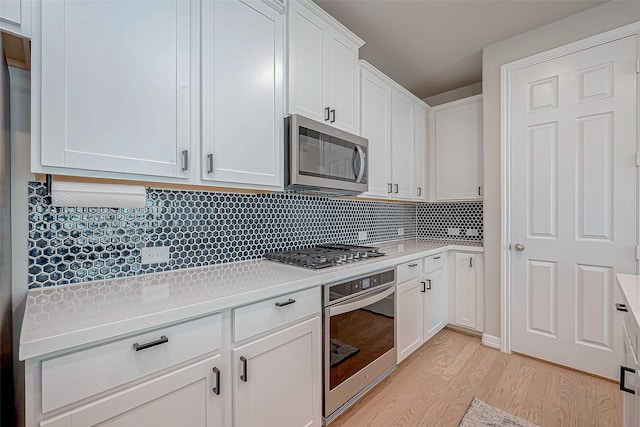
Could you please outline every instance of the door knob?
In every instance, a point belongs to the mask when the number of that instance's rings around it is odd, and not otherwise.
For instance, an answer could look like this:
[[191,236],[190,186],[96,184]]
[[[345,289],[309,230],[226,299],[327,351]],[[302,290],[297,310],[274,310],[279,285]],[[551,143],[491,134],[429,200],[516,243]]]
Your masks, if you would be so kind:
[[514,245],[516,251],[524,251],[525,247],[525,245],[521,243],[516,243],[515,246]]

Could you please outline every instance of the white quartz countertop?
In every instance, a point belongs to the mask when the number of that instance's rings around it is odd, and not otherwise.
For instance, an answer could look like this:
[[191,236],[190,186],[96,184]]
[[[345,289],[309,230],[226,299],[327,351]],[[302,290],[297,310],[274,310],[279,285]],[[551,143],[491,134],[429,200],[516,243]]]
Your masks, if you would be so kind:
[[20,340],[19,360],[25,360],[76,347],[139,332],[288,293],[345,279],[392,266],[445,250],[483,251],[481,243],[413,239],[376,244],[387,256],[351,264],[315,271],[261,259],[114,279],[35,289],[28,292]]
[[628,309],[635,319],[640,328],[640,276],[627,274],[617,274],[617,279],[624,302]]

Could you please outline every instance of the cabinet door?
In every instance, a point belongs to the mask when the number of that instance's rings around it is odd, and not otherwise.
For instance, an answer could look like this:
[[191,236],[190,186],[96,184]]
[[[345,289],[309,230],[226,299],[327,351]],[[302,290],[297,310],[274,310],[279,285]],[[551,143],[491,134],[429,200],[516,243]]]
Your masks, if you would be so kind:
[[[635,390],[636,394],[632,394],[622,391],[623,407],[623,427],[637,427],[640,422],[640,405],[638,399],[640,391],[640,383],[638,373],[624,372],[625,388]],[[634,351],[632,342],[630,335],[636,335],[627,328],[627,323],[625,320],[622,327],[623,343],[623,366],[633,369],[638,369],[638,361]],[[623,378],[619,379],[622,383]]]
[[482,101],[477,99],[472,102],[435,112],[435,151],[436,163],[435,184],[436,200],[481,199],[482,193]]
[[423,342],[423,298],[422,293],[423,285],[422,280],[419,278],[397,286],[397,322],[396,326],[397,330],[396,334],[397,338],[397,362],[399,363],[420,347]]
[[31,0],[2,0],[0,3],[0,30],[8,32],[26,38],[30,38],[31,22]]
[[321,364],[321,322],[319,316],[311,319],[240,347],[233,350],[234,366],[234,426],[239,427],[262,426],[266,427],[295,426],[322,426],[321,401],[322,403]]
[[447,324],[448,313],[447,312],[447,277],[445,269],[439,269],[425,276],[424,281],[426,282],[424,298],[424,333],[423,337],[425,342],[431,338]]
[[413,100],[395,90],[392,91],[391,116],[391,169],[393,188],[393,198],[412,200],[415,194],[414,181],[414,137],[415,133],[414,122],[414,104]]
[[283,112],[283,16],[277,11],[261,1],[232,1],[204,2],[202,8],[202,179],[226,182],[272,186],[282,186]]
[[325,106],[330,108],[330,117],[329,124],[351,133],[359,134],[358,124],[359,102],[358,46],[350,41],[335,30],[326,31],[328,39],[326,43],[327,50],[326,54],[327,62],[327,88],[328,98]]
[[416,104],[414,107],[415,115],[415,135],[414,148],[415,152],[414,159],[414,164],[415,190],[414,199],[420,201],[426,201],[426,180],[425,182],[427,160],[426,156],[427,142],[427,116],[426,109],[420,105]]
[[176,0],[148,2],[132,0],[112,1],[99,0],[95,1],[42,1],[41,50],[41,164],[47,166],[170,177],[186,178],[189,174],[189,152],[191,148],[191,51],[190,1]]
[[325,101],[327,97],[324,84],[327,71],[326,62],[323,57],[325,53],[325,44],[328,38],[325,34],[327,25],[323,20],[304,5],[296,1],[290,1],[289,5],[290,9],[288,19],[289,28],[288,49],[288,61],[289,65],[288,84],[289,95],[288,104],[288,113],[298,113],[315,120],[324,122],[329,119],[325,114]]
[[455,309],[455,320],[458,325],[465,326],[471,328],[476,328],[476,256],[472,254],[462,253],[455,253],[455,296],[456,300]]
[[184,426],[197,427],[218,427],[223,425],[223,400],[226,393],[223,389],[219,395],[212,390],[218,386],[216,373],[213,368],[220,369],[222,358],[219,354],[204,360],[126,389],[57,417],[41,422],[41,427],[87,427],[91,426],[118,427],[143,426],[166,427]]
[[390,194],[390,162],[389,158],[390,148],[390,118],[391,88],[383,81],[368,71],[363,69],[361,73],[361,136],[368,140],[369,191],[365,195],[387,198]]

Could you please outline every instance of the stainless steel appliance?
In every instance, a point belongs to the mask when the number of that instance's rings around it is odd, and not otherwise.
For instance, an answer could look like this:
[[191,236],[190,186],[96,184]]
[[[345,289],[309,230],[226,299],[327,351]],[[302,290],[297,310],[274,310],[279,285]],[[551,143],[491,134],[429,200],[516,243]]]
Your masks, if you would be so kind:
[[372,258],[384,256],[377,247],[371,247],[336,244],[327,244],[303,249],[270,253],[265,255],[267,259],[283,263],[311,269],[320,269],[344,264],[353,262],[362,261]]
[[391,269],[365,275],[346,281],[323,286],[323,341],[324,405],[324,416],[325,424],[329,423],[396,368],[395,325],[395,269]]
[[368,191],[368,141],[362,137],[345,132],[320,122],[298,115],[292,115],[285,118],[285,189],[301,193],[325,195],[338,197],[355,195]]

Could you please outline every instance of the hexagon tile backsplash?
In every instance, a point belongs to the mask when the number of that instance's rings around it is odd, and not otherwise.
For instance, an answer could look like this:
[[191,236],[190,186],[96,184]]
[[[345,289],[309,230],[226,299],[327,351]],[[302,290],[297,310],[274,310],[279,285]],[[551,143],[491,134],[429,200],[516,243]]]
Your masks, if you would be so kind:
[[[29,233],[28,238],[29,256],[28,287],[32,288],[113,278],[260,258],[267,252],[312,246],[319,243],[336,242],[367,244],[398,239],[398,228],[404,228],[404,238],[423,237],[443,238],[439,235],[429,236],[435,230],[433,225],[423,226],[420,217],[427,217],[426,212],[412,204],[333,199],[282,193],[246,194],[147,189],[147,207],[137,209],[52,207],[43,182],[29,182]],[[171,259],[168,263],[140,264],[140,249],[148,246],[169,246]],[[474,218],[461,220],[451,217],[452,222],[468,224],[482,223],[482,203],[468,204],[460,213]],[[366,241],[358,241],[358,232],[365,230],[368,235]],[[481,225],[480,234],[475,240],[482,240]]]

